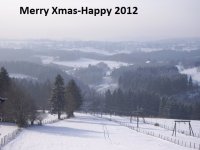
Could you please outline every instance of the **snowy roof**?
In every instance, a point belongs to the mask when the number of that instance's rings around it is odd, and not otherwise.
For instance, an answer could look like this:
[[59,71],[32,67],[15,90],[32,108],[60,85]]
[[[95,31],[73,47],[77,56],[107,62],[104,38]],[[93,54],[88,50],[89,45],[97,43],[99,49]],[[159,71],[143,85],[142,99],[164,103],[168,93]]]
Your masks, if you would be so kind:
[[8,99],[6,98],[4,98],[0,97],[0,103],[2,103],[6,100]]

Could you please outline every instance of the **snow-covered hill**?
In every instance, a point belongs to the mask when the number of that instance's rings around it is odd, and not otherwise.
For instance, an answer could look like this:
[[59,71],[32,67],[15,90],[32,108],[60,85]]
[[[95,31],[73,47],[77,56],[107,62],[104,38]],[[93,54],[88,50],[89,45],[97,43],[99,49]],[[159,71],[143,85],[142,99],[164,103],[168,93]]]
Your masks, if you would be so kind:
[[0,122],[0,139],[6,135],[8,135],[8,134],[13,132],[14,131],[18,129],[19,128],[15,125],[17,124],[11,123],[6,123]]
[[198,67],[194,67],[185,69],[182,65],[177,65],[177,67],[179,71],[181,74],[185,74],[192,77],[193,81],[199,84],[200,84],[200,68]]
[[170,149],[175,150],[187,150],[190,148],[187,148],[153,137],[135,131],[111,121],[101,118],[89,115],[83,114],[76,114],[76,117],[71,119],[65,120],[55,123],[42,126],[36,126],[28,128],[23,130],[19,136],[3,148],[3,150],[57,150],[119,150],[130,150],[134,149],[139,150],[166,150]]

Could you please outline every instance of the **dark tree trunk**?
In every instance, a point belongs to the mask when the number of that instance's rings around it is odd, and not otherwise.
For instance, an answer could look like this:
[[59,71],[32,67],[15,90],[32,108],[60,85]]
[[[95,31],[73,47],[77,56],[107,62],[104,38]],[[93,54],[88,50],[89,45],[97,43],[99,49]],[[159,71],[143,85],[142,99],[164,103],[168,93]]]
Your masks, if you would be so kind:
[[58,112],[58,118],[60,121],[61,117],[60,119],[61,114],[62,113]]
[[67,114],[67,118],[71,118],[74,117],[74,113],[72,112],[71,112]]
[[31,124],[32,125],[34,125],[34,121],[32,119]]

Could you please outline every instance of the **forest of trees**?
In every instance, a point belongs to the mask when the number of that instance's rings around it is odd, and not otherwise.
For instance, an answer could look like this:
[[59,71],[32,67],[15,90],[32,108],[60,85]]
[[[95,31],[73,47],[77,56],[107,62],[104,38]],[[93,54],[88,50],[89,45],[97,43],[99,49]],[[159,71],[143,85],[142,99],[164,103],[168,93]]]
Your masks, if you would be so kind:
[[161,96],[153,92],[142,91],[133,92],[135,91],[123,92],[122,90],[118,89],[119,90],[115,90],[112,94],[109,90],[106,93],[105,98],[106,102],[105,103],[105,112],[114,114],[125,115],[135,115],[134,112],[138,111],[138,109],[143,112],[140,114],[146,117],[160,117],[164,118],[195,119],[200,119],[200,103],[191,104],[187,104],[182,102],[180,102],[170,97],[165,96]]
[[[112,75],[118,82],[119,88],[112,91],[108,90],[103,94],[91,89],[83,93],[78,84],[73,80],[67,79],[60,74],[54,77],[54,80],[43,80],[43,82],[32,80],[10,78],[6,69],[2,67],[0,71],[0,98],[4,98],[6,101],[0,104],[0,120],[3,121],[16,123],[20,126],[25,126],[29,124],[34,124],[34,121],[38,119],[41,111],[49,110],[50,113],[57,114],[59,120],[62,113],[66,113],[69,118],[74,116],[74,111],[80,110],[80,106],[82,111],[102,112],[121,115],[134,115],[135,112],[139,110],[143,116],[150,117],[178,118],[185,119],[200,119],[200,90],[199,86],[192,81],[192,78],[179,73],[176,67],[170,66],[159,66],[139,67],[129,66],[120,68],[113,71]],[[182,100],[183,97],[188,97],[188,101]],[[93,70],[90,65],[89,69]]]
[[81,107],[82,102],[82,98],[80,89],[79,89],[74,80],[70,80],[65,89],[64,85],[64,81],[62,77],[63,76],[57,75],[55,81],[54,86],[52,90],[52,94],[50,100],[50,109],[51,113],[57,113],[58,115],[58,119],[60,119],[61,114],[64,110],[67,114],[68,119],[69,118],[74,116],[74,111]]
[[[51,113],[58,113],[59,120],[61,113],[66,112],[68,115],[68,117],[72,117],[75,110],[79,108],[82,103],[81,94],[79,89],[74,80],[70,80],[66,88],[66,92],[64,91],[64,81],[61,75],[57,75],[54,86],[51,85],[53,84],[49,81],[42,83],[29,81],[24,79],[25,80],[19,80],[10,78],[8,73],[6,69],[2,67],[0,71],[0,97],[6,100],[0,104],[0,120],[6,122],[12,122],[16,124],[21,127],[27,126],[29,123],[33,124],[35,120],[41,118],[40,114],[37,110],[57,110]],[[60,83],[63,88],[60,88]],[[51,101],[48,100],[51,96]],[[62,93],[60,97],[59,93]],[[55,102],[51,106],[52,102]],[[69,94],[71,96],[68,98]]]
[[6,99],[4,103],[0,105],[0,117],[2,121],[13,122],[17,123],[20,126],[26,126],[28,122],[28,120],[32,120],[34,115],[35,117],[36,115],[36,109],[35,105],[30,96],[21,89],[15,82],[15,81],[10,79],[8,73],[5,68],[1,68],[0,73],[0,93],[1,97],[2,97]]
[[112,93],[109,89],[105,95],[105,111],[110,112],[121,114],[130,115],[132,112],[137,111],[138,108],[142,109],[142,115],[147,116],[161,117],[170,118],[195,119],[200,119],[200,102],[196,100],[196,102],[188,100],[187,102],[177,99],[187,93],[192,97],[191,93],[195,93],[196,96],[195,99],[200,99],[200,93],[198,85],[194,84],[191,77],[188,78],[187,76],[179,73],[176,67],[167,66],[157,67],[159,66],[149,67],[127,68],[126,72],[124,67],[123,71],[117,69],[112,75],[119,78],[119,88]]
[[75,70],[74,72],[74,76],[76,77],[85,83],[85,84],[92,85],[98,84],[102,82],[103,78],[103,77],[106,73],[106,71],[110,69],[109,68],[106,63],[100,62],[102,63],[99,63],[95,65],[88,65],[88,67],[86,68],[80,68]]

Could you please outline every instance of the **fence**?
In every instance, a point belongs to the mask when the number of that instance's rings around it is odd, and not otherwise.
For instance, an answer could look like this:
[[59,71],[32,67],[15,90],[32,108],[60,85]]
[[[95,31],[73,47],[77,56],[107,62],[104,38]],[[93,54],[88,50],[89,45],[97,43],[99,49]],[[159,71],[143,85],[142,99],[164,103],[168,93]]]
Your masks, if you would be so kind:
[[21,129],[22,128],[19,128],[10,133],[6,135],[1,138],[0,139],[0,150],[1,150],[3,146],[4,146],[12,140],[20,133]]
[[[159,123],[159,127],[169,130],[173,131],[173,127],[170,127],[166,125],[162,124]],[[180,129],[176,130],[177,132],[182,134],[189,135],[190,135],[189,131],[183,130],[178,130]],[[200,138],[200,133],[195,133],[195,131],[193,136],[199,138]],[[150,124],[154,125],[155,123],[156,122],[146,121],[144,122]]]
[[[110,118],[103,117],[102,114],[100,117],[107,120],[115,122],[123,126],[128,127],[128,128],[144,134],[158,138],[172,143],[185,147],[195,149],[200,150],[200,143],[199,145],[193,142],[188,142],[174,138],[165,136],[160,134],[156,134],[155,132],[151,131],[142,130],[142,129],[135,127],[129,123],[124,122],[116,120],[110,117]],[[98,115],[97,117],[99,117]]]
[[[56,118],[57,119],[46,119],[42,121],[42,124],[49,124],[54,123],[60,121],[60,120]],[[61,116],[61,120],[67,119],[67,116],[63,116],[62,118]]]
[[[0,139],[0,150],[1,150],[3,146],[4,146],[8,143],[15,138],[16,138],[16,137],[22,130],[23,129],[19,128],[10,133],[6,135],[1,138]],[[47,124],[54,123],[60,121],[60,120],[56,118],[57,119],[49,119],[51,120],[47,119],[43,120],[42,123],[43,124]],[[68,117],[64,116],[62,117],[61,118],[61,119],[65,119]],[[30,127],[29,125],[28,127]]]

